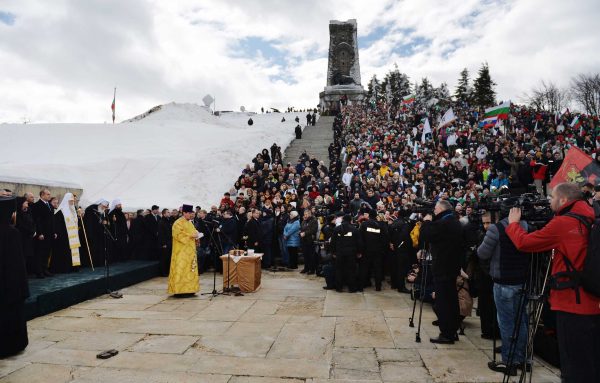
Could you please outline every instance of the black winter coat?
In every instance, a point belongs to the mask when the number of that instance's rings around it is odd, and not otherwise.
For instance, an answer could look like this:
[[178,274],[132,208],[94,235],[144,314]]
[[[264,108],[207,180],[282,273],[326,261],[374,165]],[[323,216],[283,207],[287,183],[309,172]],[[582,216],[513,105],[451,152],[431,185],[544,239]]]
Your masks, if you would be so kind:
[[301,233],[304,233],[304,235],[301,239],[301,243],[306,244],[312,244],[317,239],[318,225],[317,219],[312,216],[308,220],[302,221],[301,226]]
[[238,227],[236,218],[230,218],[228,219],[224,219],[221,224],[222,243],[224,244],[237,245],[238,231]]
[[434,279],[440,281],[446,281],[455,280],[460,273],[461,261],[464,257],[464,246],[462,225],[454,215],[452,211],[447,210],[435,216],[432,222],[424,222],[420,230],[420,241],[430,245],[430,249],[432,257],[432,266]]
[[244,236],[248,238],[246,238],[246,244],[248,248],[256,248],[256,244],[261,245],[262,231],[261,225],[258,221],[254,219],[250,219],[246,224],[244,230]]
[[54,223],[53,212],[40,198],[33,206],[31,210],[34,220],[37,232],[37,236],[44,234],[45,240],[52,240],[55,232]]

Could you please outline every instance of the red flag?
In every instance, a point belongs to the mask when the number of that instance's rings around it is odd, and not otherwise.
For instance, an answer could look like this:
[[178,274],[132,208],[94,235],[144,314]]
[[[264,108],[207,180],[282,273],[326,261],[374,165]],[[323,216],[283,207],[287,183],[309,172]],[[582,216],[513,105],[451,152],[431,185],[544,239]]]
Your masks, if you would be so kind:
[[589,182],[595,185],[600,182],[600,165],[584,152],[580,149],[576,147],[571,147],[568,152],[560,168],[551,180],[550,187],[553,188],[560,183],[567,182],[581,184]]

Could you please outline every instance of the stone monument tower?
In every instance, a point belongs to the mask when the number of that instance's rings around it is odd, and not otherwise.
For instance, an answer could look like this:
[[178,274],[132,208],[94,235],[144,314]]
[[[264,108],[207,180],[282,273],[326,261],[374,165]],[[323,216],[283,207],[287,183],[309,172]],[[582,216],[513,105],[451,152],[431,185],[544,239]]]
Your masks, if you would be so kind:
[[327,81],[325,89],[319,94],[321,111],[328,110],[339,110],[340,102],[346,102],[349,104],[361,103],[365,98],[365,91],[361,84],[359,57],[357,41],[357,24],[355,18],[344,22],[333,20],[329,23],[330,38],[328,64]]

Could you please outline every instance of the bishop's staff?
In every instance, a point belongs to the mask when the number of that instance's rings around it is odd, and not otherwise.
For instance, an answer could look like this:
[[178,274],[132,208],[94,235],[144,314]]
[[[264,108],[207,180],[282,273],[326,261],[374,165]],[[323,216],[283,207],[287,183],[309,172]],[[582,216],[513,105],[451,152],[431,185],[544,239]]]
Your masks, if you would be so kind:
[[[89,242],[87,238],[87,235],[84,223],[83,217],[81,213],[81,208],[77,207],[79,208],[76,209],[77,215],[80,218],[84,235],[84,238],[86,243],[86,247],[88,251],[88,254],[92,271],[94,271],[94,267],[93,263],[89,246]],[[77,199],[76,195],[73,196]]]

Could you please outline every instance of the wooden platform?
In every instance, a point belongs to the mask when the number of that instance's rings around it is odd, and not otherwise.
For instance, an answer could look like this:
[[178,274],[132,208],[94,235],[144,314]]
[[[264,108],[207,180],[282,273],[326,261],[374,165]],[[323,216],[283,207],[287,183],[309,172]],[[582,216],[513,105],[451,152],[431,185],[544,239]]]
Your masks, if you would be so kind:
[[[58,274],[53,277],[41,279],[29,279],[30,296],[26,302],[26,315],[28,320],[60,310],[70,306],[99,296],[106,293],[105,267],[97,267],[94,271],[85,267],[78,272],[66,274]],[[159,273],[159,261],[128,261],[110,266],[110,289],[116,290],[156,277]]]

